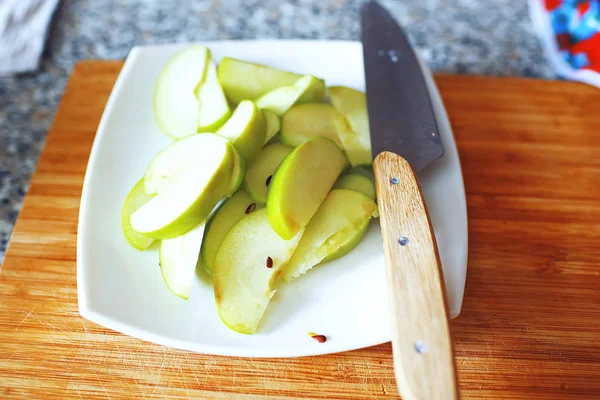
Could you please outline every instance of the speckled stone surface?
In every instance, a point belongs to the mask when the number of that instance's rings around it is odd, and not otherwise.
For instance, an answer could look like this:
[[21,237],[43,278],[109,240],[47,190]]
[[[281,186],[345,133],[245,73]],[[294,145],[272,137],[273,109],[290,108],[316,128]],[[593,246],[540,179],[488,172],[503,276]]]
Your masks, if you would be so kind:
[[[133,45],[194,41],[214,39],[288,38],[359,40],[358,13],[361,0],[189,0],[174,2],[154,0],[62,0],[54,17],[39,72],[8,78],[0,78],[0,261],[3,254],[49,128],[70,72],[77,61],[83,59],[124,59]],[[532,27],[526,2],[507,0],[482,1],[473,0],[381,0],[407,29],[413,43],[434,71],[451,73],[554,78],[555,74],[543,54]]]

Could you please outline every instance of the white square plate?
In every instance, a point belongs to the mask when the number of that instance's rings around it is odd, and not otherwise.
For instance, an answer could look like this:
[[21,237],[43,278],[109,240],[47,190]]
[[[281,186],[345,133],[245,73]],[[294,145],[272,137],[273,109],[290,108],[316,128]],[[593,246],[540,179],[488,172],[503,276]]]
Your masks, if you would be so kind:
[[[231,331],[218,318],[209,277],[199,273],[192,287],[189,301],[182,300],[171,293],[162,280],[156,248],[143,252],[130,248],[121,231],[121,207],[129,190],[143,174],[151,159],[171,141],[158,127],[154,118],[152,106],[154,84],[161,69],[170,57],[188,44],[134,48],[129,55],[112,92],[97,132],[88,165],[82,194],[78,232],[77,267],[79,311],[84,318],[111,329],[148,341],[197,352],[236,356],[279,357],[312,355],[351,350],[389,341],[391,337],[389,324],[384,261],[378,222],[374,221],[367,235],[357,248],[341,259],[315,268],[304,277],[280,289],[274,297],[255,335],[244,335]],[[461,308],[466,272],[467,250],[467,226],[465,196],[459,160],[451,129],[442,102],[428,70],[423,68],[429,84],[441,135],[445,146],[445,155],[421,173],[420,178],[439,246],[451,315],[457,316]],[[328,85],[343,85],[365,90],[361,43],[329,41],[222,41],[205,43],[216,60],[229,56],[324,78]],[[329,341],[321,344],[307,336],[308,330],[326,335]]]

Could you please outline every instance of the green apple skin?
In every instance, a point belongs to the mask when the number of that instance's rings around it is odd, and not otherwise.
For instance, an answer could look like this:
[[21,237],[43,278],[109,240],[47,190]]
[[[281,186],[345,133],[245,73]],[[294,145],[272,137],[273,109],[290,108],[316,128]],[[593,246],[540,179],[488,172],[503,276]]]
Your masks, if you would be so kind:
[[267,209],[270,222],[273,228],[283,239],[288,240],[295,236],[301,229],[305,227],[313,216],[343,170],[348,167],[348,161],[344,153],[334,142],[326,138],[318,137],[310,140],[295,148],[284,160],[274,174],[270,183],[267,198]]
[[231,117],[216,133],[230,140],[235,146],[247,165],[251,163],[261,150],[266,136],[266,122],[262,111],[250,100],[242,100],[234,111]]
[[133,188],[132,188],[127,196],[122,208],[122,226],[125,237],[131,246],[139,250],[144,250],[150,246],[154,241],[154,239],[135,231],[131,226],[129,219],[130,215],[150,200],[153,196],[146,195],[144,187],[144,180],[140,179]]
[[332,140],[342,149],[342,144],[339,137],[339,133],[350,128],[344,116],[337,111],[334,107],[328,104],[320,103],[311,103],[292,106],[282,117],[281,132],[281,140],[288,145],[295,147],[315,137],[326,137]]
[[[347,242],[342,245],[337,250],[333,251],[322,260],[321,263],[325,263],[331,261],[341,258],[352,250],[359,244],[366,234],[369,228],[370,224],[370,220],[366,220],[362,227],[359,227],[357,232],[353,234],[353,236]],[[373,216],[375,219],[375,215],[379,211],[375,210]]]
[[273,112],[267,109],[264,109],[263,112],[265,118],[266,124],[266,132],[264,144],[265,145],[275,137],[279,132],[281,128],[281,121],[279,117]]
[[181,236],[161,241],[159,252],[160,267],[164,282],[172,293],[183,299],[188,300],[191,286],[193,281],[200,254],[200,250],[205,231],[205,225],[204,222]]
[[217,252],[224,238],[229,230],[240,220],[251,212],[265,207],[263,203],[258,203],[248,194],[243,190],[239,190],[230,198],[221,203],[213,213],[209,220],[206,227],[206,231],[201,251],[202,263],[206,272],[211,276]]
[[344,173],[336,182],[333,189],[345,189],[354,190],[363,193],[371,199],[375,201],[376,197],[376,191],[375,186],[373,181],[363,175],[356,173]]
[[303,76],[293,73],[274,69],[264,65],[252,63],[227,57],[224,57],[219,65],[218,72],[218,76],[222,86],[229,100],[232,104],[237,104],[243,100],[254,100],[267,93],[280,87],[292,85],[296,81]]
[[195,88],[204,81],[207,65],[210,59],[210,54],[207,48],[203,46],[191,46],[178,53],[169,60],[162,70],[155,84],[153,105],[155,118],[162,131],[173,138],[178,139],[196,133],[199,112],[197,99],[194,92]]
[[199,111],[198,113],[197,132],[214,132],[226,122],[231,117],[231,111],[228,103],[220,83],[218,79],[216,67],[210,56],[206,68],[206,72],[204,80],[201,85],[197,87],[197,102]]
[[231,191],[233,166],[237,151],[231,142],[216,134],[205,133],[189,136],[175,142],[159,153],[151,163],[145,175],[145,193],[157,194],[130,216],[130,222],[133,229],[147,236],[163,240],[183,235],[204,220],[222,197]]
[[300,104],[304,98],[306,102],[315,102],[322,101],[325,94],[325,87],[323,81],[311,75],[306,75],[299,79],[291,85],[277,88],[265,94],[256,100],[256,104],[261,108],[270,110],[280,117],[284,114],[296,103]]
[[363,92],[346,87],[340,86],[334,86],[329,88],[329,95],[332,105],[342,114],[346,117],[352,130],[346,130],[344,135],[339,136],[349,159],[353,167],[359,165],[372,165],[372,160],[370,134],[367,108],[366,103],[366,97]]
[[287,155],[293,151],[293,148],[279,142],[274,142],[265,146],[253,164],[247,170],[243,185],[245,189],[256,202],[261,203],[266,203],[268,190],[267,179],[273,175]]
[[253,212],[243,218],[232,227],[223,240],[218,250],[215,260],[213,274],[214,292],[218,312],[223,322],[234,331],[246,334],[252,334],[256,332],[262,317],[275,291],[280,278],[280,270],[288,261],[294,252],[302,235],[302,230],[290,240],[283,240],[272,230],[265,208]]
[[374,201],[363,194],[356,191],[343,189],[336,189],[329,193],[307,226],[301,239],[292,257],[282,271],[282,277],[284,281],[289,282],[304,274],[314,266],[324,261],[334,259],[348,252],[358,244],[364,235],[371,216],[376,208]]
[[246,170],[246,164],[244,160],[238,151],[234,152],[230,176],[231,185],[225,196],[230,198],[239,188],[242,184],[245,176]]

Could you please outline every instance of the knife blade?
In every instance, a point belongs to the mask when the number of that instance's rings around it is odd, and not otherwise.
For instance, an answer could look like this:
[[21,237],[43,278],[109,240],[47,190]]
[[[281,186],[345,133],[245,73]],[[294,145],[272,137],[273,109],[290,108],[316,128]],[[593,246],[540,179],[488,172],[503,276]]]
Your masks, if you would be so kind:
[[443,155],[444,149],[439,133],[427,86],[424,79],[420,64],[404,32],[389,13],[375,1],[370,1],[365,5],[362,15],[362,36],[370,130],[377,133],[371,137],[373,159],[382,151],[392,151],[406,159],[416,172]]
[[443,155],[443,148],[429,94],[419,62],[405,34],[390,14],[375,1],[371,0],[363,7],[361,19],[367,102],[376,187],[385,258],[392,333],[392,346],[396,381],[403,399],[458,399],[459,397],[441,266],[435,237],[419,183],[415,173]]

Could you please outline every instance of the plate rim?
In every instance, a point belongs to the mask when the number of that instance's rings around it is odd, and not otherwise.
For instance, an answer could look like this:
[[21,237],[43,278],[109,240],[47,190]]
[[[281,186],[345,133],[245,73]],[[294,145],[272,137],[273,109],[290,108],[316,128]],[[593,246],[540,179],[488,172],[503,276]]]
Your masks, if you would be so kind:
[[[99,144],[106,131],[106,126],[125,81],[136,64],[135,60],[141,51],[162,48],[183,48],[190,45],[202,45],[206,46],[251,43],[255,45],[262,44],[284,43],[292,46],[296,44],[362,46],[361,42],[348,40],[260,39],[244,39],[240,40],[212,40],[177,43],[135,46],[130,50],[107,101],[94,138],[87,164],[83,183],[79,209],[76,252],[77,293],[79,314],[84,318],[105,328],[145,341],[178,349],[221,356],[267,358],[287,358],[322,355],[357,350],[382,344],[391,341],[391,335],[383,333],[370,339],[343,345],[311,346],[280,349],[251,348],[199,343],[177,339],[133,326],[96,311],[89,307],[85,286],[86,274],[81,255],[84,251],[84,242],[82,233],[86,230],[86,212],[89,200],[92,175],[99,156]],[[468,267],[468,220],[466,204],[466,195],[462,168],[454,134],[443,100],[430,70],[421,57],[421,65],[425,78],[430,84],[432,95],[438,98],[441,105],[442,117],[447,124],[457,158],[462,187],[461,195],[465,205],[465,252],[463,289],[458,310],[447,310],[456,318],[461,311]]]

